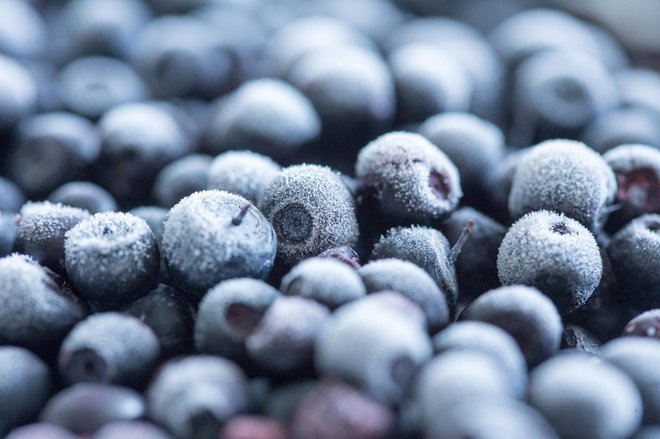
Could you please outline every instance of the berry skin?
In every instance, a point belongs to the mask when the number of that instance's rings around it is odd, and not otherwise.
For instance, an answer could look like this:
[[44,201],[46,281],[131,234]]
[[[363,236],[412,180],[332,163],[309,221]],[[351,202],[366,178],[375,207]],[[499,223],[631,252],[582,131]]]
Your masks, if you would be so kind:
[[243,364],[247,358],[245,343],[248,338],[257,328],[259,323],[270,306],[281,297],[280,293],[275,289],[261,280],[244,278],[223,281],[208,291],[200,303],[195,323],[195,346],[199,351],[228,358]]
[[0,177],[0,211],[4,213],[15,213],[19,211],[21,207],[26,201],[25,196],[19,187],[12,181],[3,177]]
[[219,439],[287,439],[287,432],[283,425],[278,422],[263,416],[247,415],[240,415],[232,418],[223,428]]
[[28,350],[12,346],[1,346],[0,351],[0,393],[3,397],[0,401],[0,434],[5,435],[11,428],[25,423],[33,419],[50,395],[51,390],[50,375],[48,367],[41,359]]
[[460,320],[475,320],[490,323],[503,329],[514,337],[524,355],[529,366],[536,365],[553,355],[559,349],[562,331],[562,321],[557,309],[549,298],[533,287],[519,286],[505,286],[487,292],[478,298],[465,309],[460,316]]
[[658,123],[660,116],[647,109],[632,106],[616,108],[601,114],[586,127],[581,138],[583,142],[602,154],[620,145],[629,144],[643,144],[660,148],[660,127]]
[[30,3],[17,0],[6,0],[2,5],[3,13],[0,19],[0,53],[19,59],[37,59],[43,55],[46,48],[48,28],[36,7]]
[[26,68],[17,61],[7,56],[0,54],[0,105],[3,109],[2,117],[0,117],[0,134],[4,133],[14,128],[21,119],[31,113],[37,105],[38,91],[35,81]]
[[76,225],[91,215],[86,210],[43,201],[45,202],[28,202],[22,208],[16,220],[18,227],[15,244],[16,251],[30,256],[40,264],[60,273],[64,272],[64,250],[65,234]]
[[620,96],[621,104],[626,107],[632,107],[643,108],[653,112],[657,115],[660,115],[660,106],[654,97],[660,92],[660,75],[657,71],[646,68],[630,68],[618,71],[615,75],[615,80]]
[[602,157],[582,143],[568,140],[548,140],[535,146],[521,158],[514,173],[508,205],[511,217],[517,219],[529,212],[546,209],[562,213],[578,221],[591,230],[600,231],[608,212],[607,206],[614,201],[617,186],[614,174]]
[[531,405],[542,413],[564,439],[626,439],[640,426],[642,407],[642,400],[632,380],[615,367],[585,354],[577,353],[570,353],[558,356],[542,364],[533,371],[530,378],[529,400]]
[[635,219],[614,235],[608,246],[608,250],[614,271],[622,293],[628,304],[641,310],[648,310],[660,306],[660,275],[656,269],[660,256],[660,236],[657,232],[660,228],[660,214],[646,214]]
[[69,384],[80,382],[98,382],[118,384],[140,387],[149,376],[156,365],[159,353],[158,339],[149,327],[133,317],[117,313],[96,313],[75,326],[64,340],[60,350],[58,362],[60,374],[65,382]]
[[128,438],[143,439],[171,439],[171,436],[161,429],[152,424],[142,421],[120,421],[107,424],[96,432],[92,438],[93,439],[124,439]]
[[603,268],[602,260],[597,243],[589,231],[579,223],[563,215],[545,211],[540,211],[527,214],[511,226],[501,243],[497,259],[498,276],[503,285],[523,284],[535,287],[551,298],[561,313],[565,315],[579,308],[585,304],[600,282]]
[[271,184],[265,192],[259,206],[264,215],[271,223],[278,237],[278,257],[288,264],[294,264],[302,259],[315,256],[328,249],[339,246],[354,244],[358,237],[358,226],[355,211],[355,205],[351,194],[338,175],[328,168],[314,165],[299,165],[285,168]]
[[571,349],[591,354],[599,354],[601,343],[595,336],[585,329],[581,327],[569,324],[566,324],[562,336],[561,349]]
[[356,164],[356,176],[362,181],[363,205],[370,200],[380,213],[402,222],[426,221],[443,217],[455,208],[462,195],[458,170],[446,155],[423,137],[417,134],[405,132],[392,132],[379,137],[360,150]]
[[425,313],[430,332],[434,333],[443,328],[449,323],[449,309],[445,294],[427,272],[411,262],[391,258],[373,261],[360,268],[358,272],[363,281],[368,293],[372,293],[387,290],[397,292],[416,303]]
[[277,247],[277,238],[275,232],[262,213],[247,200],[240,196],[217,190],[210,190],[195,193],[183,199],[171,209],[166,220],[162,246],[168,269],[176,284],[194,299],[200,299],[209,289],[223,280],[242,277],[265,278],[271,270]]
[[366,289],[360,277],[353,268],[344,263],[332,258],[322,257],[317,257],[304,260],[295,266],[291,270],[282,280],[279,290],[284,294],[292,296],[298,296],[313,300],[333,310],[345,304],[358,299],[366,295]]
[[16,222],[16,215],[0,211],[0,258],[4,257],[12,253],[17,235],[18,229]]
[[281,171],[281,167],[271,159],[266,156],[246,150],[242,151],[228,151],[217,156],[212,161],[208,170],[208,188],[222,190],[240,195],[257,205],[261,200],[265,191]]
[[65,242],[65,260],[66,270],[76,290],[81,296],[100,309],[109,309],[116,308],[130,301],[143,296],[155,285],[158,275],[160,260],[157,240],[146,222],[131,214],[110,212],[96,214],[84,220],[67,232]]
[[361,266],[360,258],[356,251],[350,246],[345,245],[326,250],[319,255],[319,257],[335,259],[343,263],[351,268],[355,270],[359,269]]
[[658,339],[660,338],[660,309],[652,309],[641,314],[632,319],[625,327],[622,335],[627,336],[636,336],[653,338]]
[[43,423],[34,423],[12,430],[10,434],[6,436],[6,439],[33,439],[37,438],[42,439],[78,439],[80,437],[60,427],[54,425]]
[[118,211],[117,203],[113,196],[107,191],[96,184],[85,181],[74,181],[63,185],[56,189],[48,196],[48,200],[53,203],[58,203],[87,210],[92,214],[103,212]]
[[156,176],[153,187],[153,194],[159,205],[169,209],[185,197],[195,192],[207,189],[209,187],[208,182],[208,174],[212,159],[210,156],[198,154],[189,154],[171,163],[163,168]]

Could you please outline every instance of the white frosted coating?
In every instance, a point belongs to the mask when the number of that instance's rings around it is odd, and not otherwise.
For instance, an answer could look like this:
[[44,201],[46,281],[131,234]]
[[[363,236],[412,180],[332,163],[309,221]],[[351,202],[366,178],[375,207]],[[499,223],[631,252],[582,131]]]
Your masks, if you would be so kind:
[[46,242],[47,241],[55,243],[55,241],[59,240],[63,241],[64,233],[84,219],[90,216],[89,212],[86,210],[57,203],[53,203],[46,201],[41,202],[27,202],[21,209],[19,213],[20,218],[18,234],[21,240]]
[[656,181],[660,180],[660,150],[652,146],[639,144],[624,144],[609,150],[603,155],[603,158],[616,174],[621,174],[640,169],[647,169],[654,172],[657,180]]

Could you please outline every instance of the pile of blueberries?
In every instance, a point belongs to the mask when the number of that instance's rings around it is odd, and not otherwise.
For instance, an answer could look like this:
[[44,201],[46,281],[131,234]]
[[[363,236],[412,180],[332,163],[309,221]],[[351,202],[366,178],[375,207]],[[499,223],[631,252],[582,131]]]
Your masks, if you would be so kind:
[[399,0],[0,0],[0,437],[18,439],[660,439],[660,73],[652,67],[659,54],[637,52],[592,21],[533,0],[463,1]]

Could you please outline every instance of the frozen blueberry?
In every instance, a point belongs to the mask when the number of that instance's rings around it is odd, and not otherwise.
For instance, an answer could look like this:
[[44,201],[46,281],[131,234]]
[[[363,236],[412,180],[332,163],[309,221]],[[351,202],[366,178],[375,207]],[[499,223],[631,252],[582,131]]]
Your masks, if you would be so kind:
[[527,365],[515,339],[502,329],[494,325],[476,321],[466,321],[453,324],[444,330],[435,335],[432,340],[435,354],[441,354],[447,351],[463,350],[483,353],[491,356],[501,365],[508,376],[514,390],[515,395],[521,397],[526,389],[527,381]]
[[188,352],[191,348],[193,335],[194,309],[182,296],[181,292],[172,287],[161,284],[145,296],[125,306],[119,310],[125,314],[131,315],[150,327],[158,339],[160,346],[161,354],[167,357]]
[[74,181],[63,185],[58,188],[48,196],[48,200],[54,203],[59,203],[88,210],[92,214],[102,212],[118,211],[117,203],[112,195],[107,191],[101,187],[93,183],[85,181]]
[[166,220],[162,246],[168,269],[176,284],[193,297],[199,299],[205,294],[207,290],[223,280],[241,277],[265,278],[272,268],[277,248],[277,238],[275,232],[264,215],[248,201],[240,196],[217,190],[209,190],[195,193],[183,199],[171,209]]
[[208,175],[212,159],[210,156],[198,154],[189,154],[171,163],[163,168],[156,177],[153,187],[153,194],[158,204],[166,208],[171,208],[183,198],[195,192],[215,187],[209,187],[208,180]]
[[76,113],[91,118],[97,118],[111,108],[121,104],[140,101],[147,97],[147,91],[143,82],[130,66],[121,61],[104,57],[87,57],[75,59],[65,66],[59,73],[56,79],[59,98],[66,107]]
[[560,315],[551,300],[535,288],[523,286],[506,286],[489,291],[478,298],[467,307],[460,316],[461,320],[475,320],[493,324],[500,327],[513,336],[524,355],[528,365],[533,366],[550,357],[559,349],[563,327]]
[[[442,223],[441,227],[451,245],[461,245],[460,253],[456,256],[455,267],[461,301],[465,302],[475,298],[481,294],[500,285],[497,270],[497,256],[499,247],[506,233],[506,228],[494,220],[480,212],[469,207],[463,207],[453,212],[451,216]],[[466,239],[463,244],[459,242],[466,232],[466,227],[470,227]]]
[[469,398],[514,397],[517,391],[501,364],[491,355],[477,351],[463,350],[450,350],[437,356],[424,365],[415,379],[413,398],[420,410],[422,430],[430,430],[439,414]]
[[317,257],[304,260],[294,267],[282,280],[280,290],[283,294],[297,296],[315,300],[331,309],[335,309],[344,304],[362,298],[366,293],[366,289],[360,277],[353,268],[335,259],[326,257]]
[[601,114],[586,127],[582,135],[582,141],[597,151],[603,153],[617,146],[625,144],[644,144],[660,148],[660,130],[659,121],[660,116],[646,109],[637,107],[619,107]]
[[319,257],[324,257],[334,259],[339,261],[345,264],[351,268],[355,270],[359,269],[361,265],[359,256],[355,250],[350,246],[345,245],[326,250],[319,254]]
[[81,296],[100,309],[108,309],[115,308],[144,295],[155,285],[159,270],[160,258],[158,244],[153,233],[145,221],[131,214],[114,212],[96,214],[81,222],[66,234],[65,245],[65,262],[66,270],[76,290]]
[[6,213],[17,213],[26,200],[24,195],[20,188],[12,181],[3,177],[0,177],[0,211]]
[[0,53],[20,59],[27,58],[37,58],[43,55],[46,48],[47,40],[47,26],[43,19],[35,8],[28,2],[17,0],[5,0],[2,4],[2,14],[0,14]]
[[264,192],[277,176],[281,170],[280,166],[268,157],[246,150],[241,151],[229,151],[221,154],[214,158],[208,169],[208,188],[222,190],[240,195],[255,204],[260,202]]
[[431,333],[436,332],[446,326],[449,322],[449,309],[446,296],[430,275],[420,267],[411,262],[393,258],[386,258],[377,260],[369,263],[360,268],[358,272],[365,286],[368,293],[388,290],[397,292],[418,304],[425,314]]
[[625,327],[623,333],[624,336],[636,336],[654,338],[660,338],[660,309],[653,309],[640,314],[632,319]]
[[592,234],[578,222],[563,215],[546,211],[539,211],[528,214],[512,225],[502,241],[497,258],[497,267],[500,280],[504,285],[522,284],[536,287],[551,298],[562,314],[567,314],[583,306],[591,296],[601,280],[603,263],[598,246]]
[[614,77],[618,88],[622,105],[629,107],[637,107],[644,108],[653,112],[657,115],[660,115],[660,106],[654,97],[660,92],[660,75],[657,71],[647,68],[632,68],[628,69],[623,69],[615,73]]
[[0,342],[4,344],[13,344],[37,350],[51,348],[58,345],[73,326],[84,317],[86,311],[78,299],[55,282],[44,269],[27,256],[15,254],[0,259],[0,298],[6,316],[0,322]]
[[139,31],[149,20],[151,15],[144,2],[136,0],[124,0],[113,2],[112,7],[105,3],[94,0],[75,0],[66,3],[61,12],[62,18],[62,38],[66,39],[67,45],[67,54],[73,57],[89,55],[105,55],[120,58],[127,58],[132,49],[133,43]]
[[129,438],[150,439],[171,439],[171,436],[160,428],[152,424],[142,421],[120,421],[110,423],[104,426],[95,433],[92,439],[125,439]]
[[361,310],[362,313],[367,314],[374,312],[378,312],[383,307],[390,311],[397,313],[411,322],[417,324],[423,328],[427,328],[428,324],[426,316],[419,304],[404,296],[400,293],[395,291],[386,290],[371,293],[364,297],[351,303],[350,310]]
[[571,349],[592,354],[598,354],[600,350],[601,342],[592,334],[587,330],[579,326],[568,324],[566,324],[562,334],[561,349]]
[[150,375],[155,366],[159,353],[159,342],[152,330],[134,317],[117,313],[99,313],[91,316],[76,325],[63,341],[58,358],[59,372],[64,381],[69,384],[80,382],[103,382],[140,387]]
[[652,146],[637,144],[625,144],[609,150],[603,157],[606,162],[614,171],[618,184],[616,196],[617,209],[610,215],[608,226],[620,226],[628,222],[632,219],[645,213],[655,213],[660,212],[660,151]]
[[277,159],[282,158],[292,158],[300,149],[314,140],[319,136],[321,128],[320,119],[311,102],[300,92],[292,86],[282,81],[273,79],[258,79],[243,83],[240,87],[217,103],[216,107],[209,116],[210,121],[205,132],[205,143],[210,152],[217,153],[231,149],[247,149],[262,153]]
[[492,439],[515,438],[556,439],[560,438],[547,421],[535,410],[523,403],[500,397],[469,398],[454,405],[443,412],[438,413],[436,418],[431,420],[431,424],[427,429],[427,439],[462,439],[469,438]]
[[162,242],[162,238],[164,230],[164,223],[167,217],[168,210],[155,206],[142,206],[132,209],[129,213],[144,220],[148,225],[154,234],[159,245],[160,246]]
[[360,151],[356,164],[356,175],[362,183],[361,207],[377,217],[384,215],[389,218],[403,222],[417,222],[440,218],[453,211],[462,195],[458,170],[446,155],[421,135],[407,132],[393,132],[384,135],[371,142]]
[[623,294],[629,304],[642,310],[647,310],[660,306],[660,273],[654,268],[660,257],[660,215],[656,214],[647,214],[639,217],[628,224],[613,237],[609,245],[608,250],[616,277]]
[[28,202],[22,207],[16,220],[18,228],[14,247],[16,251],[30,256],[37,262],[58,272],[64,272],[64,250],[65,234],[76,225],[91,215],[85,210],[60,204],[53,204],[45,200],[44,202]]
[[291,424],[291,437],[297,439],[311,438],[320,439],[342,438],[347,439],[383,439],[390,436],[395,419],[392,409],[386,405],[360,392],[349,385],[337,380],[323,380],[317,384],[303,397],[298,406]]
[[613,79],[606,67],[596,58],[586,53],[575,50],[557,50],[542,51],[527,58],[516,70],[513,80],[512,103],[512,122],[509,141],[514,146],[525,146],[541,139],[575,136],[598,115],[615,107],[618,103],[618,96]]
[[[30,114],[35,108],[37,104],[38,90],[35,81],[26,68],[17,61],[12,58],[0,54],[0,105],[3,109],[0,119],[0,134],[12,128],[24,117]],[[15,2],[15,0],[11,0],[10,4]],[[3,13],[3,17],[7,16]]]
[[247,358],[245,343],[248,337],[255,331],[268,308],[281,296],[277,290],[261,280],[243,278],[223,281],[209,291],[200,303],[195,323],[195,346],[199,351],[228,358],[243,363]]
[[202,356],[193,356],[170,362],[163,367],[150,386],[147,392],[148,411],[151,419],[164,426],[178,438],[185,439],[218,439],[222,424],[237,413],[246,409],[248,404],[246,379],[240,368],[230,361],[220,357]]
[[158,172],[162,167],[187,153],[191,147],[189,138],[183,127],[167,108],[153,103],[132,103],[118,106],[107,112],[99,122],[99,129],[102,141],[101,153],[96,172],[98,180],[117,198],[131,201],[149,196],[152,183]]
[[451,54],[430,44],[418,43],[404,46],[395,50],[390,54],[388,59],[396,85],[398,110],[398,119],[402,122],[420,122],[433,115],[448,111],[466,111],[470,108],[473,86],[462,65]]
[[492,169],[489,185],[488,195],[493,217],[503,223],[509,223],[510,219],[508,209],[508,202],[514,175],[518,164],[524,156],[533,149],[530,148],[509,150],[505,157]]
[[10,434],[6,436],[6,439],[33,439],[37,438],[42,439],[80,439],[77,435],[57,426],[45,423],[34,423],[13,430]]
[[49,396],[51,391],[50,374],[48,367],[41,359],[26,349],[12,346],[1,346],[0,351],[0,393],[2,397],[0,401],[0,434],[4,435],[12,428],[31,420],[38,412]]
[[325,324],[317,341],[315,352],[315,366],[321,376],[333,376],[342,378],[380,400],[391,403],[400,402],[407,394],[413,378],[420,366],[429,359],[432,353],[431,344],[428,336],[421,325],[402,312],[384,304],[375,304],[366,309],[359,300],[346,305],[335,312]]
[[239,415],[229,420],[222,430],[220,435],[220,439],[287,439],[287,431],[283,425],[276,421],[263,416],[247,415]]
[[18,230],[18,227],[16,223],[16,217],[14,214],[6,213],[0,211],[0,258],[4,257],[12,253]]
[[58,426],[80,435],[90,435],[105,425],[119,421],[132,421],[142,418],[145,414],[145,404],[141,395],[135,391],[122,387],[108,384],[94,383],[79,383],[62,390],[50,399],[43,409],[40,415],[40,421]]
[[461,179],[461,184],[466,196],[475,201],[483,200],[483,193],[488,191],[492,171],[503,158],[505,153],[505,146],[503,134],[497,126],[487,121],[468,113],[449,112],[430,117],[419,128],[419,132],[445,153],[458,169]]
[[591,230],[598,231],[603,225],[609,211],[607,207],[614,199],[617,185],[614,174],[601,156],[580,142],[565,140],[549,140],[536,145],[520,159],[514,174],[508,203],[510,215],[516,219],[529,212],[546,209],[562,213],[578,221]]
[[93,124],[83,117],[74,114],[62,112],[53,112],[34,116],[20,125],[16,148],[8,159],[9,176],[31,197],[44,196],[65,182],[84,176],[87,169],[98,157],[100,150],[99,136]]
[[263,194],[259,207],[272,225],[278,237],[278,257],[288,264],[293,264],[304,258],[315,256],[329,248],[354,243],[358,236],[358,226],[355,211],[355,205],[351,194],[339,176],[328,168],[314,165],[299,165],[286,168],[277,176]]
[[541,365],[532,372],[530,379],[529,402],[544,415],[562,437],[568,439],[627,439],[640,425],[642,410],[642,401],[633,381],[615,367],[579,352],[555,357]]

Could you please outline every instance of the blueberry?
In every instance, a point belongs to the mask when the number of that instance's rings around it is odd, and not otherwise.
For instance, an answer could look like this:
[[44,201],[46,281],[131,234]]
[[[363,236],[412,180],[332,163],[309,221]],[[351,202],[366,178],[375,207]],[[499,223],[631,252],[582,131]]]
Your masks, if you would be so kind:
[[549,140],[536,145],[520,159],[514,174],[508,203],[510,215],[516,219],[530,212],[544,209],[557,211],[577,220],[592,231],[598,231],[602,226],[609,211],[607,207],[614,200],[617,183],[614,175],[601,156],[580,142],[565,140]]
[[601,342],[592,334],[587,330],[581,327],[569,324],[566,324],[564,328],[562,335],[561,349],[571,349],[591,354],[598,354],[600,350]]
[[47,25],[34,7],[27,2],[19,0],[5,0],[2,4],[2,14],[0,14],[0,53],[20,59],[25,58],[38,58],[44,55],[47,43]]
[[268,371],[278,375],[286,376],[297,373],[303,373],[312,368],[312,360],[316,342],[324,323],[328,320],[329,312],[326,307],[314,301],[299,297],[285,297],[274,301],[266,311],[256,327],[249,335],[246,340],[247,352],[254,361]]
[[589,231],[578,222],[560,214],[546,211],[531,212],[512,225],[502,241],[497,258],[497,267],[500,280],[504,285],[520,284],[534,286],[550,297],[562,314],[567,314],[583,306],[591,296],[601,280],[603,264],[597,243]]
[[12,253],[17,235],[18,229],[16,222],[16,216],[13,214],[5,213],[0,210],[0,258],[4,257]]
[[0,392],[3,396],[0,402],[0,434],[4,435],[11,429],[32,419],[49,397],[51,391],[50,374],[48,367],[41,359],[26,349],[12,346],[1,346],[0,351],[0,373],[1,379]]
[[287,433],[285,428],[279,423],[266,417],[251,415],[243,415],[232,418],[224,427],[220,435],[220,439],[287,439]]
[[657,71],[641,67],[643,68],[636,68],[624,69],[616,72],[615,77],[616,84],[620,94],[621,104],[628,107],[637,107],[646,109],[660,116],[660,106],[653,96],[660,92],[660,75]]
[[513,179],[517,166],[525,155],[533,150],[530,148],[509,150],[505,157],[495,166],[491,173],[488,194],[490,207],[492,205],[492,215],[499,221],[507,224],[510,220],[508,209],[508,205]]
[[143,82],[130,66],[121,61],[104,57],[86,57],[73,60],[60,71],[56,79],[58,95],[65,107],[78,114],[94,119],[99,117],[108,110],[118,105],[133,102],[141,101],[147,97],[147,91]]
[[270,306],[281,296],[277,290],[260,280],[245,278],[223,281],[209,291],[200,303],[195,324],[195,346],[199,351],[228,358],[243,363],[247,358],[245,343],[247,339],[257,328],[259,323]]
[[[389,218],[403,222],[417,222],[440,218],[453,211],[462,195],[458,170],[445,154],[423,137],[417,134],[405,132],[393,132],[384,135],[371,142],[360,151],[356,164],[356,175],[363,183],[362,205],[374,215],[385,215]],[[375,203],[374,209],[367,207],[370,203]]]
[[291,424],[291,437],[301,439],[305,438],[328,439],[336,438],[353,439],[385,439],[391,431],[395,420],[393,410],[386,405],[360,392],[349,385],[337,380],[323,380],[314,386],[302,399],[299,404]]
[[632,439],[656,439],[660,438],[660,426],[654,425],[649,426],[644,426],[638,430],[636,434],[632,436]]
[[398,110],[398,120],[404,122],[420,122],[438,113],[449,111],[467,111],[470,107],[472,95],[472,83],[466,74],[464,66],[455,59],[452,54],[427,43],[414,43],[394,50],[390,55],[388,59],[396,85]]
[[142,206],[132,209],[129,213],[144,220],[152,231],[160,247],[164,230],[164,223],[167,217],[168,210],[155,206]]
[[3,177],[0,177],[0,211],[7,213],[11,212],[15,213],[19,211],[21,207],[25,202],[25,196],[19,187],[12,181]]
[[419,305],[424,312],[428,323],[430,332],[434,333],[446,326],[449,322],[449,309],[446,296],[430,275],[420,267],[410,262],[393,258],[375,260],[363,266],[358,271],[368,293],[389,290],[397,292]]
[[246,382],[243,372],[232,362],[221,357],[201,356],[192,356],[168,363],[163,367],[150,386],[147,392],[149,417],[169,430],[178,438],[184,439],[191,438],[207,439],[218,438],[222,424],[239,412],[244,411],[248,404]]
[[80,295],[100,309],[108,309],[115,308],[144,295],[155,285],[159,269],[160,259],[157,240],[145,221],[131,214],[110,212],[96,214],[81,222],[66,234],[65,245],[65,262],[66,270],[76,290]]
[[319,254],[319,257],[331,258],[339,261],[343,263],[351,268],[355,270],[359,269],[361,265],[359,256],[355,250],[349,246],[345,245],[336,247],[326,250]]
[[353,268],[333,258],[317,257],[304,260],[295,266],[291,270],[282,280],[280,291],[284,294],[312,299],[331,309],[335,309],[342,305],[360,298],[366,294],[366,289],[360,277]]
[[301,401],[316,385],[318,380],[305,379],[286,383],[272,389],[263,405],[263,411],[265,415],[272,419],[285,424],[290,424]]
[[91,316],[76,325],[63,341],[58,360],[60,374],[65,382],[70,384],[80,382],[100,382],[127,385],[139,387],[154,369],[159,352],[159,342],[152,330],[134,317],[116,313],[99,313]]
[[628,222],[632,219],[645,213],[660,212],[660,151],[652,146],[637,144],[625,144],[609,150],[603,157],[606,162],[614,171],[618,184],[616,199],[619,208],[610,215],[608,226],[620,226]]
[[427,438],[432,439],[454,439],[475,438],[485,439],[514,438],[558,439],[559,437],[546,420],[536,411],[527,405],[516,401],[498,397],[484,398],[477,397],[466,399],[438,414],[436,418],[431,420],[431,425],[427,432]]
[[119,421],[105,425],[95,433],[92,439],[124,439],[128,438],[153,439],[171,439],[171,436],[160,428],[152,424],[142,421]]
[[13,344],[37,350],[55,348],[73,326],[85,316],[85,309],[78,299],[71,295],[51,278],[45,270],[29,257],[16,254],[0,259],[0,297],[6,317],[0,321],[0,341],[5,344]]
[[279,174],[281,167],[271,159],[266,156],[246,150],[242,151],[230,151],[220,154],[214,158],[208,169],[208,188],[222,190],[240,195],[255,204],[259,203],[265,191],[268,187]]
[[111,194],[101,187],[93,183],[86,181],[74,181],[63,185],[56,189],[48,196],[48,200],[54,203],[59,203],[87,210],[93,214],[101,212],[108,212],[118,210],[117,202]]
[[[0,105],[3,109],[0,119],[0,134],[15,127],[20,120],[31,113],[37,105],[38,91],[35,81],[28,71],[14,59],[0,54]],[[15,2],[11,0],[10,4]]]
[[207,189],[209,187],[208,180],[208,175],[212,161],[210,156],[198,154],[190,154],[172,162],[166,166],[157,174],[152,191],[158,204],[166,208],[171,208],[183,198],[195,192]]
[[529,403],[541,412],[563,438],[587,439],[592,438],[604,439],[627,438],[637,429],[641,421],[642,401],[633,381],[613,366],[581,353],[573,353],[556,357],[541,365],[532,372],[530,379]]
[[271,156],[276,159],[295,157],[296,153],[319,136],[321,127],[319,117],[310,101],[300,92],[292,86],[282,81],[264,78],[245,82],[233,92],[222,99],[209,116],[209,122],[204,134],[206,147],[215,154],[231,149],[248,149]]
[[435,335],[432,340],[435,354],[441,354],[445,352],[458,350],[484,353],[490,356],[500,364],[507,375],[516,396],[522,396],[526,388],[527,382],[527,365],[515,339],[502,329],[494,325],[476,321],[464,321],[452,325]]
[[636,336],[654,338],[660,338],[660,309],[653,309],[640,314],[632,319],[625,327],[623,333],[624,336]]
[[275,232],[262,213],[248,201],[240,196],[217,190],[209,190],[195,193],[185,198],[170,210],[166,221],[163,237],[163,251],[169,272],[179,287],[195,298],[200,299],[207,290],[223,280],[241,277],[265,278],[272,268],[277,246],[277,238]]
[[658,126],[659,116],[644,108],[634,107],[620,107],[601,114],[586,126],[581,139],[588,145],[597,151],[603,153],[615,147],[625,144],[645,144],[660,148],[660,126]]
[[609,245],[608,250],[616,277],[627,303],[642,310],[647,310],[660,306],[660,290],[659,273],[653,268],[660,255],[660,236],[657,232],[660,228],[660,214],[646,214],[635,219],[614,235]]
[[278,238],[278,257],[288,264],[293,264],[304,258],[315,256],[328,249],[342,245],[353,244],[358,238],[358,226],[355,211],[355,205],[351,194],[338,175],[328,168],[314,165],[300,165],[286,168],[275,178],[263,195],[259,207],[273,226]]
[[400,293],[395,291],[385,290],[371,293],[360,299],[351,303],[350,310],[361,310],[364,314],[368,314],[372,312],[378,312],[383,307],[387,310],[397,313],[411,322],[417,324],[423,328],[427,328],[428,324],[426,316],[420,305]]
[[65,234],[76,225],[91,215],[85,210],[60,204],[53,204],[45,200],[44,202],[28,202],[22,207],[16,220],[18,228],[14,247],[16,251],[30,256],[40,264],[48,267],[57,272],[63,272],[65,252],[64,248]]
[[100,150],[100,141],[95,127],[87,120],[78,115],[62,112],[53,112],[34,116],[20,125],[16,148],[10,156],[8,162],[10,177],[31,197],[46,195],[63,183],[84,176],[87,169],[98,157]]
[[79,383],[62,390],[50,399],[43,409],[40,415],[40,421],[64,428],[80,435],[90,435],[108,424],[120,421],[132,421],[142,418],[145,414],[145,404],[141,395],[135,391],[122,387],[108,384],[94,383]]
[[367,309],[359,300],[346,305],[335,312],[324,326],[316,343],[315,356],[315,366],[321,376],[333,376],[342,378],[380,400],[391,403],[400,402],[407,394],[413,378],[419,367],[431,357],[431,344],[428,336],[421,325],[390,305],[382,304],[373,304]]
[[563,327],[560,315],[551,300],[535,288],[523,286],[505,286],[487,292],[478,298],[467,307],[460,316],[461,320],[475,320],[493,324],[503,329],[515,338],[529,366],[533,366],[552,356],[559,349]]
[[450,112],[429,117],[419,128],[419,132],[445,153],[458,169],[461,179],[461,185],[467,198],[479,203],[483,198],[483,193],[488,191],[492,172],[499,162],[503,159],[505,151],[504,137],[500,129],[493,124],[468,113]]
[[211,24],[192,16],[165,16],[153,20],[140,32],[133,50],[133,63],[149,85],[155,96],[163,98],[192,96],[210,99],[228,91],[238,80],[239,68],[238,61],[231,47],[222,38],[223,29],[215,29]]
[[60,427],[54,425],[43,423],[34,423],[13,430],[10,434],[6,436],[6,439],[33,439],[37,438],[42,439],[78,439],[78,436]]

